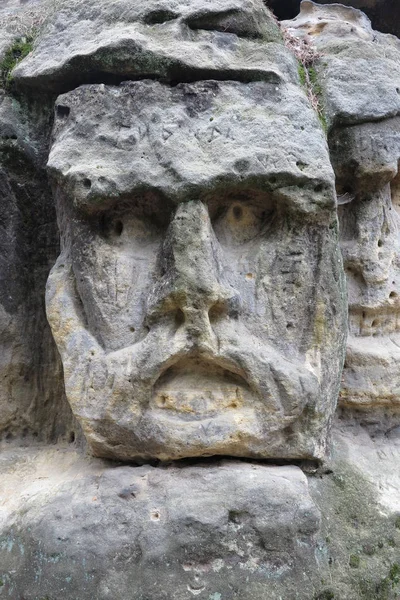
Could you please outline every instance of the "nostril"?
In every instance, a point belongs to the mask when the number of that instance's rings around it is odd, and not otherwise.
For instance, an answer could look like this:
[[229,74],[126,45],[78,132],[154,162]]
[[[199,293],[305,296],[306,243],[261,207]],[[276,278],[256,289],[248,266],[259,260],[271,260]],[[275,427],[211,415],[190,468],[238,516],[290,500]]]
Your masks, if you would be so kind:
[[239,315],[240,311],[240,301],[239,297],[236,295],[234,296],[228,300],[227,305],[227,311],[230,317],[234,319],[237,319]]
[[175,313],[175,324],[177,328],[181,327],[184,323],[185,321],[185,317],[184,313],[181,309],[177,309]]

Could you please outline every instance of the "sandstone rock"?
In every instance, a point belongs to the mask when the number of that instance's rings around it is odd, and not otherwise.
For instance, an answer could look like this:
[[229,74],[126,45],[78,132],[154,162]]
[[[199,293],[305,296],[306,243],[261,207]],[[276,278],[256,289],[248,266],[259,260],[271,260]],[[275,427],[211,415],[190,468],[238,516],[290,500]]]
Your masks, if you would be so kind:
[[174,0],[154,0],[150,2],[119,0],[110,4],[107,0],[71,0],[55,14],[38,40],[33,53],[14,70],[15,82],[21,86],[40,86],[60,92],[91,81],[108,82],[150,77],[170,81],[191,81],[201,79],[238,79],[246,81],[261,80],[277,82],[283,79],[297,80],[297,68],[292,58],[284,49],[279,29],[271,14],[261,0],[216,0],[209,2]]
[[264,83],[204,82],[169,87],[155,82],[136,82],[115,87],[85,86],[58,98],[52,148],[48,165],[53,178],[63,240],[63,251],[49,279],[47,312],[63,361],[68,398],[95,455],[125,459],[157,457],[163,459],[216,454],[284,458],[323,457],[327,428],[335,407],[344,342],[345,312],[340,255],[337,248],[334,188],[325,140],[316,117],[299,88]]
[[[283,43],[277,25],[260,0],[149,1],[39,0],[5,0],[0,8],[0,55],[16,38],[40,24],[32,53],[13,71],[14,81],[0,103],[0,429],[4,431],[0,457],[0,596],[18,600],[116,600],[187,600],[195,596],[208,600],[397,600],[400,587],[398,324],[399,111],[397,102],[398,40],[373,31],[366,17],[342,7],[317,7],[307,2],[292,32],[315,40],[323,55],[313,76],[314,93],[323,90],[328,119],[330,160],[336,175],[342,249],[349,280],[350,335],[339,416],[329,438],[340,378],[346,329],[343,272],[339,255],[334,180],[324,132],[300,82],[297,63]],[[68,399],[86,434],[92,454],[153,465],[126,466],[79,454],[72,444],[49,446],[48,441],[74,438],[78,430],[65,398],[60,365],[43,314],[43,288],[49,267],[59,251],[54,207],[44,166],[48,162],[62,240],[61,253],[48,282],[48,316],[63,359]],[[290,460],[301,466],[275,466],[235,459],[157,463],[162,460],[215,454]],[[56,95],[62,92],[55,105],[54,131],[49,145],[51,113]],[[43,446],[33,445],[31,435],[42,438]]]
[[38,110],[35,115],[37,130],[30,126],[27,112],[20,103],[0,91],[0,408],[0,436],[1,440],[16,437],[54,440],[61,436],[70,437],[77,427],[65,398],[61,363],[47,323],[44,308],[44,289],[47,276],[58,250],[58,234],[53,203],[44,167],[43,155],[46,151],[46,144],[38,132],[46,129],[46,116]]
[[348,283],[349,305],[349,342],[340,398],[343,405],[356,405],[371,409],[380,405],[397,405],[398,390],[397,375],[398,370],[400,270],[398,177],[400,156],[400,122],[398,112],[396,96],[400,100],[400,88],[396,82],[399,62],[399,41],[392,36],[383,36],[373,31],[367,18],[361,12],[340,5],[322,6],[303,1],[300,16],[285,25],[292,34],[306,40],[322,54],[316,62],[317,80],[323,92],[322,104],[331,127],[329,138],[330,157],[335,172],[338,197],[341,245]]
[[[400,33],[400,18],[399,5],[397,0],[342,0],[340,4],[362,10],[371,20],[374,29],[384,33],[388,33],[393,34],[399,37]],[[297,16],[300,8],[301,0],[266,0],[267,7],[270,7],[279,20],[286,20],[291,19]],[[337,4],[336,0],[320,0],[317,4]]]
[[[374,29],[382,32],[396,35],[398,38],[400,35],[400,18],[399,5],[397,0],[342,0],[341,3],[347,6],[351,6],[364,12],[371,19]],[[321,0],[320,4],[336,4],[336,0]]]
[[398,38],[373,31],[369,20],[362,12],[339,4],[325,6],[316,4],[310,0],[304,0],[301,4],[301,12],[294,20],[281,22],[289,33],[312,44],[322,56],[315,66],[318,76],[318,82],[321,89],[324,112],[329,126],[349,125],[393,117],[400,114],[400,42]]
[[381,405],[397,405],[399,392],[398,377],[400,335],[399,337],[400,255],[399,237],[400,227],[397,192],[398,167],[400,159],[400,120],[396,118],[376,123],[371,123],[335,130],[330,137],[331,158],[337,177],[337,189],[344,202],[338,209],[340,222],[342,252],[347,273],[349,296],[349,335],[346,363],[340,397],[342,404],[364,406],[370,408]]
[[[61,594],[67,600],[122,598],[154,600],[172,598],[187,599],[196,596],[207,598],[237,598],[257,599],[267,594],[271,600],[278,599],[284,584],[288,592],[302,585],[304,592],[312,592],[305,570],[315,566],[315,535],[319,530],[320,514],[309,496],[306,478],[297,466],[273,467],[229,461],[212,465],[159,468],[147,466],[110,468],[103,464],[73,466],[68,458],[61,460],[68,470],[58,483],[60,457],[47,462],[51,480],[38,486],[33,496],[33,476],[39,476],[40,466],[25,480],[24,494],[28,499],[21,512],[10,497],[7,503],[15,508],[2,530],[0,546],[2,591],[10,597],[32,599],[42,597],[56,598]],[[10,464],[15,468],[21,458],[15,455]],[[1,481],[16,478],[6,472]],[[58,467],[54,475],[51,470],[52,461]],[[36,459],[40,465],[40,452]]]
[[397,600],[399,588],[396,572],[399,556],[400,474],[397,468],[400,456],[400,430],[383,413],[361,425],[358,416],[343,415],[333,430],[332,458],[328,470],[305,477],[297,467],[278,467],[232,461],[163,467],[113,465],[101,460],[81,456],[70,448],[32,447],[14,450],[10,445],[0,456],[0,590],[5,597],[33,600],[40,598],[75,600],[127,598],[134,600],[209,598],[248,600],[308,600],[316,598],[338,597],[342,600],[363,600],[382,596],[388,600]]

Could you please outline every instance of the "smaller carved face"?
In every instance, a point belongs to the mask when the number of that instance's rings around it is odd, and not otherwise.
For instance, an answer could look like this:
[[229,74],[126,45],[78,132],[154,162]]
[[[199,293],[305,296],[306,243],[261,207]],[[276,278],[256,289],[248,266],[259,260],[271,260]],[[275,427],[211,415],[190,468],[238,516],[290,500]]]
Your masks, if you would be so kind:
[[60,98],[49,165],[54,179],[64,249],[48,283],[48,317],[63,358],[68,398],[96,454],[127,459],[142,457],[174,458],[216,454],[268,457],[319,457],[323,452],[327,425],[335,405],[343,353],[346,308],[340,254],[337,247],[334,184],[325,142],[315,116],[296,87],[287,99],[285,90],[263,83],[203,82],[170,88],[154,82],[136,82],[113,88],[86,86]]
[[339,130],[331,139],[332,157],[337,175],[341,244],[348,284],[349,298],[349,331],[348,350],[341,396],[343,404],[364,405],[394,405],[398,403],[398,375],[400,335],[400,243],[399,188],[400,118],[394,118],[385,122],[369,123]]

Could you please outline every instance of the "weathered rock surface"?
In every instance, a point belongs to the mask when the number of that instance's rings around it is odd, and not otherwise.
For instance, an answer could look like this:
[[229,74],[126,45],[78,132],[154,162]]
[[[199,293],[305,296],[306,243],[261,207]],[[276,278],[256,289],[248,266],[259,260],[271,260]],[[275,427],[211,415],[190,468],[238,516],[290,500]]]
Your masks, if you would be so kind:
[[[342,0],[340,4],[362,10],[371,20],[374,29],[384,33],[388,33],[400,36],[400,8],[397,0]],[[279,20],[286,20],[294,18],[298,15],[300,8],[301,0],[266,0],[266,4],[271,8]],[[337,4],[336,0],[320,0],[319,4]]]
[[[342,0],[341,4],[362,10],[371,19],[374,29],[384,33],[395,34],[398,38],[400,35],[400,8],[397,0]],[[336,4],[335,0],[322,0],[320,4]]]
[[285,21],[281,24],[293,35],[301,39],[307,39],[322,56],[316,64],[324,111],[329,127],[375,121],[400,115],[400,40],[393,36],[380,34],[372,29],[369,19],[360,11],[338,4],[323,6],[308,0],[301,2],[301,13],[291,21]]
[[330,126],[329,145],[332,165],[335,171],[338,196],[341,245],[348,283],[349,309],[349,331],[348,348],[341,393],[341,404],[372,408],[381,405],[397,406],[399,401],[399,338],[400,290],[400,234],[398,180],[400,153],[400,99],[399,70],[400,60],[399,39],[373,31],[367,18],[359,11],[339,5],[323,6],[304,1],[299,17],[284,24],[292,34],[306,41],[321,53],[315,64],[318,82],[322,92],[321,101]]
[[76,425],[65,398],[61,363],[46,320],[44,305],[44,289],[49,270],[58,252],[58,235],[53,202],[44,167],[43,150],[45,143],[39,132],[46,129],[46,115],[33,107],[32,121],[36,120],[36,127],[30,127],[28,119],[28,109],[15,100],[12,100],[0,91],[0,338],[1,342],[0,363],[0,435],[5,438],[33,436],[45,440],[53,440],[60,436],[70,437]]
[[[307,1],[290,30],[322,53],[308,87],[324,99],[330,158],[324,132],[312,107],[317,100],[298,85],[305,75],[286,46],[272,14],[257,0],[114,2],[36,0],[5,0],[0,8],[0,60],[13,41],[39,27],[31,54],[12,71],[0,102],[0,426],[0,596],[14,600],[105,599],[148,600],[202,598],[206,600],[398,600],[400,582],[399,365],[399,222],[399,40],[375,32],[362,14],[341,6],[319,7]],[[78,454],[77,445],[33,446],[31,435],[44,441],[73,440],[79,429],[65,398],[60,363],[44,318],[43,284],[59,250],[53,202],[44,166],[48,162],[62,240],[61,253],[48,282],[48,316],[62,356],[68,397],[90,443],[89,450],[99,456],[151,462],[152,466],[125,466]],[[338,422],[328,445],[341,371],[346,324],[342,264],[339,256],[334,171],[339,202],[340,235],[349,288],[350,332]],[[308,478],[298,468],[235,460],[162,463],[152,460],[224,454],[275,459],[321,459],[329,448],[323,467],[311,460],[298,461]],[[52,139],[49,143],[54,100],[58,94]]]
[[290,458],[323,457],[327,427],[334,410],[339,381],[345,324],[345,304],[340,257],[337,246],[334,188],[326,144],[317,119],[300,88],[266,83],[204,82],[169,87],[155,82],[136,82],[117,87],[85,86],[57,99],[57,114],[48,166],[53,177],[63,240],[62,254],[48,282],[48,316],[63,359],[68,399],[96,455],[128,459],[138,457],[176,458],[214,454]]
[[[86,465],[82,460],[72,459],[67,453],[53,459],[56,472],[42,487],[25,477],[25,493],[28,498],[23,507],[23,516],[15,505],[2,531],[0,540],[2,593],[7,597],[33,599],[41,597],[57,598],[61,593],[65,599],[148,598],[190,598],[197,596],[210,598],[245,597],[249,599],[263,597],[267,588],[270,599],[277,598],[282,579],[312,589],[303,570],[316,563],[314,538],[319,528],[320,515],[308,492],[306,478],[298,467],[271,467],[253,464],[226,462],[208,466],[158,468],[148,467],[109,467],[99,462]],[[39,466],[26,464],[27,456],[20,452],[2,459],[11,472],[4,475],[6,482],[16,477],[11,473],[17,466],[33,471],[34,478],[39,476],[41,455],[36,456]],[[57,481],[60,465],[68,470],[62,481]]]
[[194,597],[224,600],[305,600],[327,598],[346,600],[397,600],[399,589],[395,565],[399,563],[400,534],[396,518],[400,514],[399,437],[394,430],[377,433],[346,418],[334,432],[333,454],[330,474],[305,477],[298,467],[278,467],[230,461],[158,468],[150,467],[114,466],[98,459],[84,458],[72,450],[43,448],[4,449],[0,461],[0,532],[0,597],[31,600],[41,598],[74,600],[120,598],[157,600],[174,598],[185,600]]
[[105,82],[150,77],[170,81],[190,81],[202,79],[229,79],[278,81],[283,78],[297,80],[296,66],[291,56],[285,51],[279,29],[272,16],[261,0],[215,0],[211,3],[207,2],[176,0],[172,3],[165,0],[153,0],[149,2],[120,0],[111,3],[106,0],[72,0],[60,9],[49,23],[30,56],[14,70],[14,77],[20,86],[32,85],[63,91],[91,81]]

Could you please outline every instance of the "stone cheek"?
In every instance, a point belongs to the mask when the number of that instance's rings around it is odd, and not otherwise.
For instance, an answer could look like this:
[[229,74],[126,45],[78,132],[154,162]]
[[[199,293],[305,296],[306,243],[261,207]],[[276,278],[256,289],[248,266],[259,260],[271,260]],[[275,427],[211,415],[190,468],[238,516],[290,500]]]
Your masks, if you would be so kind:
[[136,82],[114,87],[86,86],[58,98],[54,138],[48,165],[53,177],[63,243],[61,255],[49,279],[47,298],[48,318],[62,357],[68,398],[95,455],[124,459],[145,458],[173,459],[214,454],[274,458],[322,458],[325,448],[327,428],[334,410],[340,376],[346,327],[342,269],[337,243],[333,179],[324,138],[315,116],[297,87],[286,84],[285,88],[264,83],[204,82],[169,87],[153,82]]

